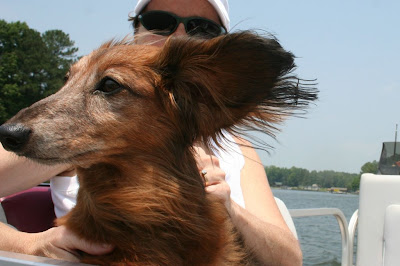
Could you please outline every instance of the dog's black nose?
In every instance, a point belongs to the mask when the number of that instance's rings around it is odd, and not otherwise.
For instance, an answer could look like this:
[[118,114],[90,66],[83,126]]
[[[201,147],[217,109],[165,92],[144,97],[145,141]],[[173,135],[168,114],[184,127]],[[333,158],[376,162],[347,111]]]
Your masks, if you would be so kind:
[[9,151],[15,152],[19,151],[25,146],[28,141],[31,131],[32,130],[20,124],[10,124],[8,125],[4,125],[0,126],[0,141],[5,149]]

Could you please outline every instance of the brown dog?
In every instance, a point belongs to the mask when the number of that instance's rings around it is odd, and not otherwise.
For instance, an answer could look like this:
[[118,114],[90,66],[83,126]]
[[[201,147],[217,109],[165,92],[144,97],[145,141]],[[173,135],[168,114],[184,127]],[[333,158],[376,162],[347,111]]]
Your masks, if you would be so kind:
[[289,75],[294,66],[292,54],[283,50],[275,39],[265,38],[249,32],[241,32],[206,40],[191,38],[170,38],[162,48],[134,45],[124,42],[110,42],[83,58],[70,69],[65,86],[57,93],[23,110],[0,128],[0,138],[5,148],[18,154],[46,164],[65,163],[76,165],[80,182],[77,205],[69,214],[57,221],[57,225],[64,225],[80,236],[90,241],[115,245],[115,249],[111,254],[99,257],[83,255],[83,262],[107,265],[234,265],[252,263],[250,252],[244,249],[222,203],[211,195],[205,193],[203,182],[196,165],[192,147],[194,140],[217,138],[223,128],[232,133],[244,128],[262,128],[268,133],[275,131],[275,125],[316,98],[315,90],[300,88],[296,77]]

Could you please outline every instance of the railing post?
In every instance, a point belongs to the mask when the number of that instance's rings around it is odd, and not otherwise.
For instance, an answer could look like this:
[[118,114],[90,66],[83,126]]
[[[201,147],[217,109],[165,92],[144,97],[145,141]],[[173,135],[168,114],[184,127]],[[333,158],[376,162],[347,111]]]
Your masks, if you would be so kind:
[[351,266],[352,264],[350,253],[350,245],[348,228],[348,224],[346,219],[343,213],[340,209],[334,208],[316,208],[314,209],[293,209],[289,210],[289,212],[293,218],[300,217],[324,216],[331,215],[335,216],[338,222],[341,233],[342,241],[342,258],[341,262],[342,266]]

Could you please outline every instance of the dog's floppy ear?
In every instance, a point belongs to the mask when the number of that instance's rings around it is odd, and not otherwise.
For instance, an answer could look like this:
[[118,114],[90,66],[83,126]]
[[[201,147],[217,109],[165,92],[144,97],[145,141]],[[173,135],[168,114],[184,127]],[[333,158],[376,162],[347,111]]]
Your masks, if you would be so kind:
[[194,138],[201,137],[213,137],[222,129],[233,130],[233,126],[262,127],[269,133],[275,129],[274,124],[281,122],[283,118],[291,114],[296,110],[303,109],[308,103],[316,98],[316,91],[302,88],[299,84],[299,79],[289,73],[295,67],[293,55],[282,48],[276,39],[263,37],[248,31],[225,35],[209,40],[204,40],[193,38],[169,38],[163,48],[155,63],[155,67],[161,75],[161,83],[157,86],[170,95],[173,103],[179,113],[181,126],[190,131]]

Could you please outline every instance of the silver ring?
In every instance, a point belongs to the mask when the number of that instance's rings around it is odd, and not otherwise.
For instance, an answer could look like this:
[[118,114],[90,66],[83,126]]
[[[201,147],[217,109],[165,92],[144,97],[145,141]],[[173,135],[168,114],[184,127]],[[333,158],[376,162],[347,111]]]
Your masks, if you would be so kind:
[[208,184],[208,180],[206,176],[207,172],[204,168],[201,172],[202,178],[203,176],[203,180],[206,186],[207,182]]
[[204,168],[201,172],[202,176],[205,177],[205,176],[207,173],[207,172]]

